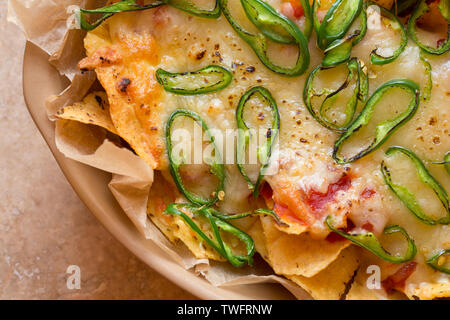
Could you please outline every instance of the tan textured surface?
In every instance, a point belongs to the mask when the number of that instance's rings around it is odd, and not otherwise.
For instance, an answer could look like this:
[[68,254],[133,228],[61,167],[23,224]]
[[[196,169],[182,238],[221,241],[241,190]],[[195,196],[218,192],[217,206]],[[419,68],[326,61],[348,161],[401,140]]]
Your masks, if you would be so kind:
[[[194,297],[176,286],[142,263],[108,233],[89,212],[75,194],[63,176],[31,119],[23,102],[21,78],[21,68],[24,40],[17,29],[6,22],[6,1],[0,1],[0,52],[2,60],[0,69],[0,120],[0,299],[162,299],[190,299]],[[81,290],[69,290],[66,286],[66,270],[69,265],[78,265],[81,270]]]

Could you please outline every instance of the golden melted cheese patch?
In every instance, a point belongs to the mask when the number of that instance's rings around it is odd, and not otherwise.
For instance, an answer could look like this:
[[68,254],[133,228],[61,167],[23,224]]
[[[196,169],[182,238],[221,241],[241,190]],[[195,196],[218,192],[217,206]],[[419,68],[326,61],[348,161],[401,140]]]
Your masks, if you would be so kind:
[[163,147],[164,143],[159,133],[162,131],[161,122],[159,118],[161,90],[154,77],[155,66],[158,62],[158,48],[153,36],[146,28],[140,30],[137,26],[143,24],[135,20],[133,14],[123,15],[118,19],[110,19],[108,24],[103,25],[87,35],[85,41],[88,57],[80,62],[79,66],[82,70],[95,68],[99,80],[105,89],[109,99],[111,117],[119,135],[125,139],[132,146],[136,153],[149,163],[153,168],[157,167],[160,158],[164,151]]

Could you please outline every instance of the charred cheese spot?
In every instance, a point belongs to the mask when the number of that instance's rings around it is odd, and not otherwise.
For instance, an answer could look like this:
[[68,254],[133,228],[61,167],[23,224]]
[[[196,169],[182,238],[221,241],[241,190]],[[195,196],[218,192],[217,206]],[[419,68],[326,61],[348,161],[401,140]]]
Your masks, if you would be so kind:
[[126,93],[127,91],[127,89],[131,82],[131,80],[127,78],[123,78],[121,79],[120,79],[117,85],[118,90],[122,93]]
[[120,63],[122,59],[121,55],[114,49],[110,47],[104,47],[98,49],[94,54],[80,61],[78,65],[78,68],[83,71],[92,70],[103,66],[107,66]]

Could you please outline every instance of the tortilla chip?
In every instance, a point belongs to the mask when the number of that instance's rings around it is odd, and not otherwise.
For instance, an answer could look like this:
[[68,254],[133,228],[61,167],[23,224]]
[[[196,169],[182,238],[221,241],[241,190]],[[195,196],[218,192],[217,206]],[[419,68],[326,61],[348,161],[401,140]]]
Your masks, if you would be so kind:
[[85,46],[88,57],[79,62],[79,66],[81,70],[95,69],[97,76],[109,98],[111,118],[119,136],[126,140],[136,153],[148,163],[154,169],[159,166],[159,162],[164,154],[164,143],[161,133],[163,129],[159,116],[162,107],[159,102],[162,90],[155,78],[155,67],[158,61],[157,44],[149,33],[136,31],[133,15],[122,14],[113,16],[99,27],[88,33],[85,39]]
[[109,112],[109,106],[107,97],[104,92],[94,92],[85,97],[82,102],[76,103],[74,105],[61,108],[57,113],[57,117],[61,119],[72,120],[87,124],[93,124],[104,128],[112,133],[117,134],[116,129],[113,124]]
[[[350,246],[342,251],[337,259],[322,271],[312,277],[308,277],[292,275],[287,277],[305,290],[315,299],[335,300],[340,299],[345,292],[348,282],[351,280],[359,266],[358,251],[355,246]],[[271,263],[268,257],[267,243],[264,234],[262,223],[255,223],[248,232],[254,240],[256,250],[270,265]]]
[[309,278],[300,276],[287,276],[290,279],[307,291],[314,299],[327,300],[337,300],[341,298],[345,292],[348,284],[355,274],[360,262],[358,256],[358,251],[356,247],[352,245],[342,251],[337,259],[331,263],[328,267],[314,276]]
[[[368,262],[367,259],[363,259],[364,263],[360,265],[359,269],[350,288],[350,289],[345,298],[347,300],[407,300],[407,297],[402,293],[398,291],[392,291],[392,293],[388,294],[386,292],[381,286],[380,289],[373,289],[369,288],[367,283],[368,279],[373,273],[373,271],[368,273],[367,270],[370,265],[379,265],[374,262],[377,258],[375,260],[371,259]],[[366,249],[357,248],[360,250],[360,257],[361,255],[361,251]]]
[[295,235],[299,235],[303,233],[308,231],[308,228],[305,226],[300,224],[292,223],[288,221],[284,221],[282,222],[286,224],[285,225],[277,224],[275,225],[278,230],[284,233]]
[[[361,299],[366,299],[363,295],[377,295],[379,299],[400,300],[410,299],[415,300],[429,300],[437,298],[446,298],[450,297],[450,284],[445,275],[435,271],[425,264],[418,263],[415,270],[406,280],[404,286],[395,287],[388,293],[382,288],[378,290],[360,289],[359,296],[363,291]],[[361,273],[357,278],[359,284],[364,287],[367,287],[366,283],[369,276],[366,272],[368,265],[378,265],[381,269],[381,281],[385,280],[402,268],[402,265],[381,261],[377,258],[373,256],[372,258],[368,257],[364,257],[364,264],[361,268]],[[416,262],[420,262],[420,257],[416,257]],[[426,278],[422,275],[428,275]],[[371,294],[367,291],[373,291]]]
[[450,283],[446,282],[438,283],[428,283],[424,282],[417,285],[407,284],[403,292],[393,290],[392,293],[388,294],[382,289],[369,289],[366,283],[369,276],[366,271],[368,267],[366,265],[361,266],[349,291],[346,297],[347,300],[379,300],[381,299],[398,300],[412,299],[417,300],[429,300],[437,298],[444,298],[450,296]]
[[255,219],[255,221],[253,225],[247,231],[247,232],[252,238],[255,244],[255,249],[261,256],[266,262],[269,262],[268,254],[264,232],[261,221],[260,219]]
[[325,240],[315,240],[307,233],[303,233],[299,235],[292,235],[281,232],[276,228],[272,219],[264,216],[261,220],[266,239],[267,251],[269,260],[276,273],[288,276],[298,276],[311,277],[317,274],[335,260],[343,249],[350,245],[350,241],[345,241],[329,242]]
[[185,223],[183,219],[177,216],[169,215],[163,213],[168,204],[174,202],[177,196],[177,192],[173,185],[166,181],[160,173],[156,170],[155,175],[155,179],[150,190],[147,208],[148,215],[153,222],[164,234],[171,242],[182,241],[198,259],[211,259],[219,261],[226,261],[221,255],[205,242]]
[[369,289],[366,284],[367,276],[364,276],[365,270],[359,269],[353,283],[349,291],[346,296],[346,300],[380,300],[380,296],[378,295],[376,290]]
[[406,290],[406,293],[410,299],[414,299],[429,300],[437,298],[446,298],[450,297],[450,283],[446,282],[447,283],[427,283],[421,284],[418,288],[411,290]]
[[73,146],[79,153],[87,155],[89,154],[93,154],[104,141],[106,137],[106,132],[104,129],[97,126],[82,123],[77,121],[67,120],[56,120],[56,133],[59,137],[60,141],[64,143],[68,146]]

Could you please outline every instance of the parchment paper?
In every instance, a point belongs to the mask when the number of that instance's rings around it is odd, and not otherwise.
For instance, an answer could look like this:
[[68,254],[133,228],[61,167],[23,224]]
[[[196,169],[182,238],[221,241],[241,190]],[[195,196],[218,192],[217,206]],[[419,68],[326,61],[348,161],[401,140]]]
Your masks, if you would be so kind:
[[[268,282],[280,283],[296,297],[302,299],[310,298],[305,291],[291,281],[273,274],[272,270],[263,263],[256,264],[256,266],[237,269],[226,263],[210,262],[204,259],[196,259],[184,245],[174,245],[153,225],[146,213],[148,194],[153,182],[153,171],[147,163],[129,150],[121,147],[107,139],[107,134],[103,129],[71,121],[65,120],[56,122],[55,129],[57,147],[66,157],[105,171],[112,173],[112,179],[109,185],[110,190],[132,222],[144,237],[152,241],[166,252],[176,261],[185,268],[194,270],[215,286],[250,284]],[[54,120],[56,111],[60,108],[81,100],[88,92],[96,78],[93,72],[81,74],[75,65],[84,57],[83,39],[86,32],[76,29],[73,14],[74,8],[83,7],[91,8],[103,6],[106,1],[96,0],[8,0],[8,20],[21,28],[28,40],[37,45],[49,55],[49,61],[59,72],[70,80],[70,84],[60,95],[48,97],[46,106],[49,119]]]

